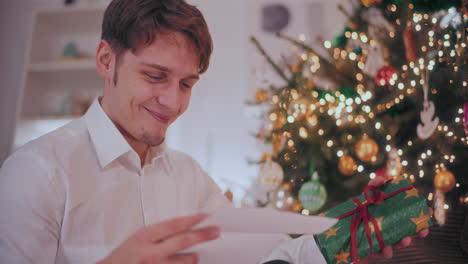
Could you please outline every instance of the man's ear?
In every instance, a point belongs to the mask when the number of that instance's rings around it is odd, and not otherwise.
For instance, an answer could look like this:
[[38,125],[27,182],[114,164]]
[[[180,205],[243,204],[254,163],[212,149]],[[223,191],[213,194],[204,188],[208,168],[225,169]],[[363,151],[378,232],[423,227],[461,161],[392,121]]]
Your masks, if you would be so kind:
[[96,58],[95,59],[97,70],[99,75],[106,80],[107,80],[111,81],[113,77],[113,72],[115,68],[115,55],[109,43],[105,40],[101,40],[99,43],[96,54]]

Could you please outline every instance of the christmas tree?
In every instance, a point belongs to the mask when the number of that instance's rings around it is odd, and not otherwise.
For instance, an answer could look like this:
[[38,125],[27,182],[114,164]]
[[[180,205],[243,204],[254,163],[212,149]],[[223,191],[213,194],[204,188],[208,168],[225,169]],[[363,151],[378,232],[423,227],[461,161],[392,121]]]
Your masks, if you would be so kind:
[[261,141],[272,146],[272,152],[261,157],[258,183],[267,194],[267,199],[258,202],[261,206],[270,205],[277,208],[310,214],[316,214],[359,194],[370,180],[378,175],[385,177],[401,177],[409,179],[429,201],[434,201],[436,219],[443,224],[445,210],[455,203],[468,202],[465,192],[468,181],[468,111],[467,59],[466,46],[468,38],[468,0],[362,0],[353,2],[353,10],[337,7],[349,20],[343,31],[332,41],[319,40],[322,46],[319,50],[304,42],[278,33],[278,37],[298,47],[300,51],[292,63],[276,62],[266,53],[259,42],[253,37],[252,41],[282,81],[280,85],[271,83],[257,89],[255,98],[248,104],[262,106],[264,119],[256,136]]

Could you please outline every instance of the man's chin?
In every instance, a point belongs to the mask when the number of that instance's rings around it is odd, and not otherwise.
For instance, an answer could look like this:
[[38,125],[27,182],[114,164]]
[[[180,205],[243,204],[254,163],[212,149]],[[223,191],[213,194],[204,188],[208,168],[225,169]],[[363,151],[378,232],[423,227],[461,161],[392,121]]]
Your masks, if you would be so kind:
[[148,136],[143,135],[142,139],[141,141],[145,143],[147,145],[151,147],[158,146],[162,144],[165,140],[165,136],[158,136],[154,137]]

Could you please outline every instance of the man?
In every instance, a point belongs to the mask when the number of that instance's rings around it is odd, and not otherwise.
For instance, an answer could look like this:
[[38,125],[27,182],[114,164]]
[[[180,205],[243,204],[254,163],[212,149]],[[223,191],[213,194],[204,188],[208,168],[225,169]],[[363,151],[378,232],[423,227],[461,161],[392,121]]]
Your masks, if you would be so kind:
[[[104,81],[103,96],[97,99],[84,116],[26,145],[14,153],[4,164],[0,172],[0,262],[5,263],[182,263],[197,263],[197,253],[177,254],[193,245],[217,238],[220,234],[217,227],[194,229],[207,215],[199,213],[230,205],[214,182],[193,159],[184,154],[167,149],[164,142],[166,130],[188,107],[192,90],[200,75],[207,70],[212,49],[212,41],[205,21],[198,9],[180,0],[113,0],[104,14],[101,40],[97,48],[96,59],[97,71]],[[284,246],[280,252],[289,252]],[[284,254],[284,258],[295,258]]]

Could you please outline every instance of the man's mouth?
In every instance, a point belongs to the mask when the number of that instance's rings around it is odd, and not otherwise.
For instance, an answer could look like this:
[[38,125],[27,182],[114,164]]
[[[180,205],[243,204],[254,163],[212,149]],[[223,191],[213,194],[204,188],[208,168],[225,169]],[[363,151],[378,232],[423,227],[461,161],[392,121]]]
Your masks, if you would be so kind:
[[164,124],[168,124],[170,120],[170,117],[167,115],[165,115],[152,111],[145,107],[145,111],[146,109],[150,115],[155,119],[160,122]]

